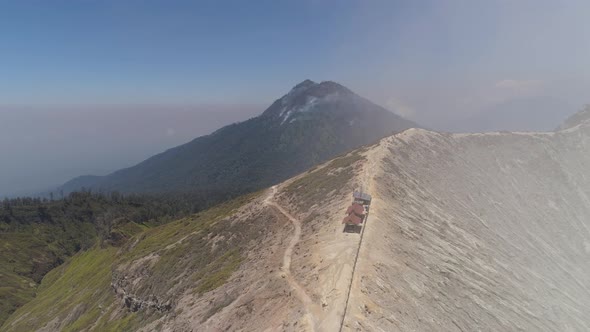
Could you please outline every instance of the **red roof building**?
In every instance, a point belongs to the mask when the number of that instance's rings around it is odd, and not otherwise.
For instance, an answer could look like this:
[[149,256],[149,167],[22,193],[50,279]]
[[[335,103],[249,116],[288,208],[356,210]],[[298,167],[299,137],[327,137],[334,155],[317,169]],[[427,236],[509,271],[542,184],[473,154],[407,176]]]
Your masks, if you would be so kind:
[[362,223],[363,219],[353,214],[351,214],[343,219],[342,223],[347,224],[351,224],[358,225]]
[[358,216],[363,218],[365,210],[363,206],[357,203],[354,203],[347,209],[346,214],[349,215],[353,213]]

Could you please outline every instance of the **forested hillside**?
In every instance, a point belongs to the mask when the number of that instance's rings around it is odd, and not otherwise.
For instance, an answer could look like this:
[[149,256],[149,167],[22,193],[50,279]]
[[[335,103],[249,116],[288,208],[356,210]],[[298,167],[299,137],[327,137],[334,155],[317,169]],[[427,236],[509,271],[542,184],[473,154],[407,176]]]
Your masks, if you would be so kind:
[[35,295],[37,287],[44,275],[81,250],[90,248],[96,245],[120,245],[131,235],[146,228],[165,223],[173,219],[203,209],[205,205],[195,205],[194,201],[205,201],[198,193],[190,193],[170,195],[124,195],[117,193],[105,194],[83,191],[72,193],[61,199],[20,198],[3,200],[0,210],[0,303],[0,324],[17,308],[32,299]]

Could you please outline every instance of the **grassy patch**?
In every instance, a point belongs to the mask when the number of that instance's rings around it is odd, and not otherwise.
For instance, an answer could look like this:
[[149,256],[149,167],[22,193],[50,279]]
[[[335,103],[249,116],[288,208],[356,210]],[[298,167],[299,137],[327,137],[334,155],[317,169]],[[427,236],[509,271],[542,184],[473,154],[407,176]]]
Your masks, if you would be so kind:
[[125,253],[117,263],[129,262],[146,255],[164,250],[169,245],[179,241],[188,235],[195,233],[207,234],[212,230],[212,226],[220,220],[232,214],[240,207],[260,195],[260,191],[252,194],[242,196],[233,200],[219,205],[202,212],[193,215],[167,224],[152,228],[135,236],[129,243]]
[[[64,327],[65,331],[71,331],[80,330],[82,326],[87,326],[89,321],[95,321],[100,314],[100,306],[108,306],[114,301],[114,295],[109,290],[111,278],[111,267],[116,251],[114,247],[104,249],[93,249],[77,254],[67,263],[51,271],[41,283],[38,296],[32,301],[20,308],[6,323],[5,330],[34,330],[56,317],[63,319],[71,313],[78,313],[70,317],[70,322]],[[28,319],[19,321],[14,327],[10,327],[11,321],[16,321],[20,315],[28,313]]]
[[108,320],[109,315],[103,315],[96,325],[95,331],[115,332],[134,331],[142,322],[145,323],[144,319],[140,314],[136,313],[127,313],[126,315],[118,319]]
[[[261,194],[260,192],[247,195],[189,217],[181,219],[165,225],[147,230],[131,239],[116,263],[118,273],[125,274],[129,266],[143,257],[156,253],[159,258],[150,262],[146,262],[142,268],[150,271],[142,278],[142,283],[135,286],[129,291],[141,298],[154,295],[161,299],[165,302],[169,300],[174,301],[184,290],[192,288],[197,294],[202,294],[221,286],[228,280],[241,263],[241,251],[249,239],[241,222],[233,225],[228,217],[234,214],[237,209]],[[217,237],[220,241],[212,240]]]
[[207,266],[204,270],[200,272],[197,278],[199,281],[199,286],[195,289],[197,293],[202,294],[208,292],[217,288],[224,284],[231,276],[241,263],[242,259],[238,250],[234,248],[234,250],[229,251],[219,257]]
[[104,249],[96,247],[87,251],[81,252],[72,257],[69,261],[48,273],[41,283],[37,297],[17,310],[0,330],[5,331],[31,331],[39,329],[56,318],[65,323],[61,330],[65,332],[70,331],[80,331],[95,325],[96,331],[132,331],[143,319],[136,313],[129,313],[119,318],[111,320],[111,314],[116,305],[116,298],[110,287],[112,274],[111,270],[118,248],[110,247]]
[[366,159],[358,150],[349,154],[335,159],[324,167],[313,171],[306,174],[286,187],[286,192],[294,197],[296,204],[301,207],[305,206],[309,206],[322,201],[327,198],[330,192],[339,190],[345,186],[354,174],[354,166],[357,162]]
[[47,249],[44,242],[29,234],[11,233],[0,233],[0,324],[9,317],[10,314],[33,298],[42,275],[53,267],[57,258],[57,254]]

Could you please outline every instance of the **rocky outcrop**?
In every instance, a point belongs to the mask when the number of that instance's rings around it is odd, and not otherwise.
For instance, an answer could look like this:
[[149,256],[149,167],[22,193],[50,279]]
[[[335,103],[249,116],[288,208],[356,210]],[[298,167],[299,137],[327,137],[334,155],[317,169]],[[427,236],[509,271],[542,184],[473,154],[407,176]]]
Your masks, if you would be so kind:
[[114,292],[117,296],[132,313],[141,310],[154,310],[162,313],[170,311],[173,307],[171,299],[164,299],[152,294],[151,294],[144,298],[131,294],[128,292],[130,284],[130,278],[126,276],[114,275],[111,285]]

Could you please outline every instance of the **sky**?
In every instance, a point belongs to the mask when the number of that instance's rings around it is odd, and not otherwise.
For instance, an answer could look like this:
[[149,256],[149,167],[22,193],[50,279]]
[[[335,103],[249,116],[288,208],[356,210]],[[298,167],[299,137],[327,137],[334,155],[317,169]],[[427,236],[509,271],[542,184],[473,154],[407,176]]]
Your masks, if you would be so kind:
[[[588,93],[590,86],[590,1],[505,0],[476,1],[426,0],[422,1],[322,0],[276,1],[223,1],[9,0],[0,3],[0,195],[28,192],[61,183],[76,175],[105,173],[131,165],[165,149],[210,132],[225,124],[253,117],[303,79],[337,81],[361,95],[397,113],[433,129],[455,131],[549,129],[590,101]],[[511,116],[520,111],[518,121]]]

